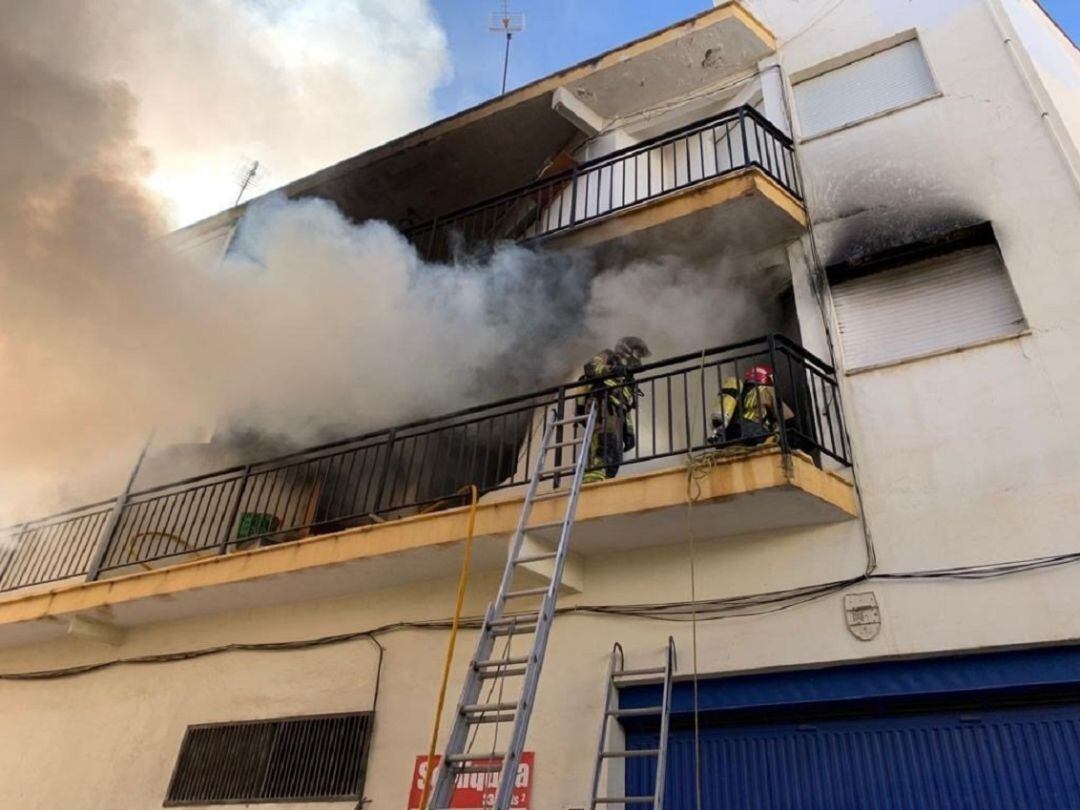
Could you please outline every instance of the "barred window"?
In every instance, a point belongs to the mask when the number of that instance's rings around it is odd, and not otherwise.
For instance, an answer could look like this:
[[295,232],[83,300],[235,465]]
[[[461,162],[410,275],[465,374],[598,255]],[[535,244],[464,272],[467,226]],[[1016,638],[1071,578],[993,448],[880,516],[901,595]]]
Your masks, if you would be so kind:
[[361,798],[373,720],[372,712],[363,712],[189,726],[182,743],[164,806],[203,805],[229,802],[336,801],[355,801]]

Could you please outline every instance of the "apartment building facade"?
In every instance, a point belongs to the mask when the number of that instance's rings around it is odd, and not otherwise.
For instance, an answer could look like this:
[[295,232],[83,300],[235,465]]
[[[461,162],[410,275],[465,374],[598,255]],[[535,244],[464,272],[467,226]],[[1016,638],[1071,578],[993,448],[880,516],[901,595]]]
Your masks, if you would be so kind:
[[[584,487],[514,805],[542,810],[587,808],[611,650],[617,641],[631,665],[656,666],[672,638],[678,654],[664,807],[1071,807],[1080,786],[1080,567],[1076,566],[1080,437],[1070,406],[1080,394],[1080,329],[1075,316],[1080,243],[1080,52],[1032,0],[742,0],[717,7],[292,184],[286,195],[329,198],[352,220],[387,219],[429,260],[444,262],[496,240],[520,241],[545,251],[587,251],[601,269],[637,258],[670,257],[758,296],[766,330],[649,363],[638,373],[637,444],[615,479]],[[1,807],[54,808],[73,800],[92,808],[268,803],[277,806],[416,808],[470,518],[475,520],[472,571],[443,720],[444,739],[484,607],[494,595],[547,413],[571,414],[584,393],[569,383],[272,459],[255,458],[184,481],[166,480],[108,501],[7,529],[0,564]],[[766,446],[718,454],[710,441],[709,409],[724,380],[765,364],[794,416]],[[224,254],[242,210],[229,211],[176,236],[209,256]],[[609,796],[649,792],[655,767],[643,757],[601,772]],[[563,503],[555,496],[534,508],[528,542],[549,549]],[[646,713],[627,718],[615,733],[629,749],[655,745],[659,718]],[[655,706],[660,686],[647,678],[621,690],[621,708]],[[490,793],[479,776],[465,779],[454,806],[485,807]],[[539,562],[524,573],[530,585],[546,585],[552,572]],[[486,728],[476,750],[498,745]]]

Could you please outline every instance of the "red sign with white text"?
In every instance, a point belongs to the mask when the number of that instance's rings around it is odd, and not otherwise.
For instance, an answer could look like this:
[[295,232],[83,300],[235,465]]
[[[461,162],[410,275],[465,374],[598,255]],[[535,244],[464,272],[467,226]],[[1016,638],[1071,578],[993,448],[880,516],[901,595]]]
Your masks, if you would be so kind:
[[[493,806],[498,785],[499,772],[484,773],[464,773],[458,776],[449,807],[458,810],[484,810]],[[534,752],[525,751],[522,755],[515,780],[511,807],[517,810],[529,810],[531,799],[531,781],[534,763]],[[416,757],[409,796],[408,810],[418,810],[427,770],[427,755],[421,755]],[[437,771],[441,757],[435,756],[434,765]],[[476,764],[488,764],[492,760],[477,760]]]

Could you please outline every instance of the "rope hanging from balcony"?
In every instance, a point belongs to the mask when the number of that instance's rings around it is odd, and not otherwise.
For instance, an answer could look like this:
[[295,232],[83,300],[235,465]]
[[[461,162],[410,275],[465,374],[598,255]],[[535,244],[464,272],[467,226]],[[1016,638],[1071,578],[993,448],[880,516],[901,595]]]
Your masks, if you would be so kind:
[[452,618],[446,656],[433,724],[433,728],[427,757],[426,774],[418,810],[426,810],[433,779],[435,753],[445,699],[463,607],[464,599],[467,588],[478,501],[478,489],[474,483],[470,486],[471,500],[462,564],[460,572],[454,613]]

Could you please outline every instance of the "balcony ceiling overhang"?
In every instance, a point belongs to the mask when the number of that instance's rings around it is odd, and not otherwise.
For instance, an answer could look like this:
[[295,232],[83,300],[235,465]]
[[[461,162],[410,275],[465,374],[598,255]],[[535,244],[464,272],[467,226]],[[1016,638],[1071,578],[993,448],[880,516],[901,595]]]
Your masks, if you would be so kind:
[[[10,593],[0,600],[0,648],[64,637],[72,618],[104,623],[120,631],[156,623],[387,588],[455,576],[459,563],[470,511],[466,508],[419,516],[231,555],[216,556],[96,582],[53,585],[41,590]],[[696,536],[703,540],[846,521],[858,515],[852,484],[840,475],[820,470],[802,456],[793,455],[789,466],[777,450],[729,458],[698,481],[701,494],[690,516]],[[585,487],[581,493],[571,550],[582,558],[626,549],[685,543],[686,521],[686,471],[682,465]],[[508,536],[513,532],[521,506],[521,492],[506,491],[498,498],[481,501],[476,518],[477,534],[471,559],[474,571],[496,571],[504,566]],[[564,499],[548,499],[533,505],[530,535],[542,541],[556,536],[565,505]]]
[[801,203],[759,168],[751,167],[592,221],[569,232],[549,237],[543,241],[547,247],[557,250],[591,249],[599,264],[617,263],[625,256],[671,255],[690,261],[698,261],[724,254],[751,256],[792,241],[805,231],[808,221],[805,209]]
[[[708,86],[747,69],[776,49],[774,35],[734,0],[428,126],[291,183],[278,191],[292,197],[316,196],[332,200],[353,220],[381,219],[407,227],[534,181],[547,162],[569,147],[579,130],[551,106],[553,95],[558,88],[567,88],[605,117],[626,114]],[[192,233],[212,231],[238,219],[245,206],[239,206],[184,229]]]
[[729,3],[695,19],[701,23],[673,36],[653,42],[641,41],[640,47],[628,46],[622,58],[566,83],[567,88],[579,99],[604,118],[618,118],[717,85],[725,79],[755,67],[757,63],[775,51],[777,42],[771,33],[737,3]]

